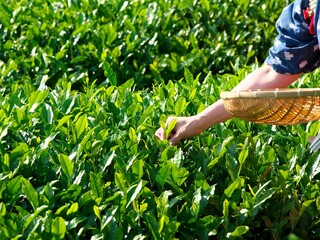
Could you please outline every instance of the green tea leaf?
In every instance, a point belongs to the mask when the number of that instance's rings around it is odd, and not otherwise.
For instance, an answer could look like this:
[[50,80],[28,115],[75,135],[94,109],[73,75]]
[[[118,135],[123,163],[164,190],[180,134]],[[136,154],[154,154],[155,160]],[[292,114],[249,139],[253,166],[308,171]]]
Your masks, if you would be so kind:
[[80,138],[83,132],[84,134],[85,130],[86,132],[88,128],[88,119],[86,114],[85,114],[81,116],[80,116],[76,122],[75,124],[76,130],[76,134],[77,138]]
[[115,176],[115,183],[122,192],[126,192],[127,189],[127,185],[121,173],[117,173],[116,171]]
[[184,76],[186,81],[189,86],[192,86],[194,79],[192,74],[189,70],[189,69],[185,67],[184,70]]
[[207,12],[211,11],[210,10],[210,4],[208,0],[201,0],[202,7],[203,5]]
[[226,220],[229,216],[229,202],[226,198],[223,203],[223,216]]
[[224,192],[225,193],[227,197],[231,197],[231,196],[235,190],[240,188],[244,186],[245,180],[242,178],[238,178],[234,180]]
[[33,113],[40,103],[46,98],[48,94],[48,90],[44,90],[46,91],[39,91],[33,92],[29,98],[28,99],[28,104],[29,102],[28,108],[31,113]]
[[23,228],[25,229],[29,228],[28,227],[39,214],[48,208],[48,206],[47,205],[43,205],[39,207],[34,211],[34,213],[26,215],[24,219],[24,221]]
[[67,211],[67,215],[69,215],[77,212],[79,207],[77,202],[74,203],[73,202]]
[[6,207],[4,203],[2,201],[0,204],[0,216],[3,217],[5,216],[7,211],[6,212]]
[[56,127],[54,128],[57,130],[59,130],[64,124],[68,122],[69,119],[72,118],[72,115],[69,115],[62,117],[59,121]]
[[22,192],[25,194],[27,199],[28,199],[34,210],[34,211],[38,208],[39,204],[38,194],[37,192],[29,181],[24,178],[22,178]]
[[164,127],[166,135],[166,139],[168,139],[170,134],[175,127],[177,120],[178,119],[175,119],[169,123],[166,127],[165,129]]
[[98,218],[101,222],[101,216],[100,212],[99,207],[95,205],[93,208],[95,214]]
[[142,179],[139,183],[140,184],[134,185],[128,189],[127,194],[127,203],[126,208],[128,208],[130,204],[134,201],[141,192],[143,185]]
[[59,162],[61,166],[61,168],[63,172],[66,176],[69,181],[71,180],[73,173],[74,168],[74,164],[73,164],[72,160],[69,159],[69,157],[63,154],[60,154],[59,157]]
[[43,108],[42,109],[42,117],[45,121],[46,123],[51,124],[53,123],[53,119],[54,115],[52,108],[49,104],[45,103]]
[[7,183],[7,188],[10,192],[12,196],[14,196],[20,193],[21,189],[22,180],[22,176],[18,176],[9,181],[8,185]]
[[230,237],[239,237],[243,235],[249,231],[251,229],[247,226],[238,226],[232,233],[228,233],[227,235],[228,239]]
[[108,62],[105,62],[104,65],[104,69],[105,75],[109,81],[110,84],[114,86],[116,86],[118,81],[117,82],[117,78],[116,75]]
[[137,135],[135,130],[131,127],[129,129],[129,136],[130,140],[131,140],[135,142],[137,141]]
[[156,182],[160,185],[161,189],[163,189],[165,183],[168,178],[171,174],[171,166],[167,165],[167,166],[162,167],[157,174],[156,178]]
[[54,140],[55,138],[59,133],[52,133],[51,135],[44,140],[44,142],[40,144],[40,149],[41,149],[43,150],[48,148],[50,142]]
[[185,110],[185,109],[188,104],[185,98],[182,97],[178,99],[175,104],[174,110],[176,115],[182,115]]
[[103,197],[103,191],[102,182],[101,178],[102,174],[101,172],[97,174],[91,172],[89,173],[90,179],[90,187],[93,194],[97,199]]
[[249,153],[250,152],[246,149],[244,149],[240,152],[239,157],[238,159],[240,164],[243,165],[243,164],[247,158]]
[[14,158],[18,156],[22,157],[23,156],[27,153],[28,153],[30,149],[29,150],[29,146],[25,143],[20,142],[17,147],[12,150],[10,156],[10,158]]
[[132,167],[132,171],[134,175],[135,175],[138,180],[140,180],[142,177],[144,173],[144,169],[143,171],[144,166],[144,162],[141,160],[137,160],[133,163]]
[[108,166],[110,166],[113,160],[116,156],[115,151],[111,151],[113,152],[108,152],[105,157],[103,157],[101,161],[103,168],[102,167],[102,172],[105,172],[107,170]]
[[56,217],[53,221],[51,227],[52,234],[58,239],[64,239],[66,232],[66,224],[65,220],[61,217]]
[[118,209],[118,207],[113,207],[115,208],[108,209],[106,214],[102,217],[101,226],[102,224],[101,230],[102,232],[105,228],[111,221],[114,217]]

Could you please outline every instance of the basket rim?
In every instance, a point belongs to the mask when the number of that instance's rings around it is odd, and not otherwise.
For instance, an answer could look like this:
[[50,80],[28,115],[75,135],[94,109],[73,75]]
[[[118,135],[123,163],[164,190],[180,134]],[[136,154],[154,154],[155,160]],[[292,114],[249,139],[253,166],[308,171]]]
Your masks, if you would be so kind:
[[311,97],[316,97],[320,96],[320,88],[276,88],[274,89],[265,89],[267,90],[261,89],[246,90],[230,91],[225,91],[220,93],[220,97],[225,100],[229,99],[258,98],[256,99],[269,98],[290,98]]

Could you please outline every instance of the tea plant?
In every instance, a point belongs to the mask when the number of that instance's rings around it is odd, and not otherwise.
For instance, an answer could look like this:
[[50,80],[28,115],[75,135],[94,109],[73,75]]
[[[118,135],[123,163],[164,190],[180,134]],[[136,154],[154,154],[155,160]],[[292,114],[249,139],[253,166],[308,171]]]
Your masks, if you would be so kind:
[[[2,1],[0,3],[0,190],[0,239],[275,239],[316,239],[320,237],[319,214],[320,208],[319,155],[309,151],[308,137],[316,135],[320,127],[318,122],[302,125],[282,127],[259,125],[237,119],[229,120],[173,147],[153,136],[156,129],[163,125],[168,115],[194,115],[218,99],[221,91],[231,89],[257,66],[256,59],[262,62],[275,34],[273,25],[283,6],[289,2],[263,1],[139,1],[72,0],[68,1]],[[315,87],[319,85],[319,70],[304,76],[292,87]],[[168,135],[173,125],[166,130]]]
[[82,92],[72,90],[72,83],[68,82],[67,77],[60,79],[54,88],[48,87],[44,78],[37,89],[27,81],[24,85],[15,84],[4,86],[1,92],[0,129],[1,149],[0,234],[2,239],[35,238],[72,239],[95,238],[114,239],[175,238],[182,239],[239,238],[257,238],[280,239],[293,235],[303,238],[319,238],[319,156],[309,152],[307,138],[318,131],[319,123],[313,123],[301,126],[279,127],[258,125],[234,119],[214,127],[194,138],[173,147],[155,138],[154,131],[168,114],[194,114],[217,99],[219,90],[231,88],[251,69],[239,69],[236,75],[207,76],[200,85],[199,76],[195,77],[185,68],[185,77],[179,81],[153,87],[152,91],[136,90],[133,79],[120,86],[99,86],[87,80]]
[[184,66],[195,74],[203,72],[225,73],[232,72],[232,65],[237,61],[242,65],[254,63],[256,58],[262,63],[275,36],[275,22],[286,2],[260,0],[252,2],[239,0],[235,1],[210,1],[206,0],[194,1],[179,1],[175,0],[165,1],[141,1],[69,0],[30,1],[24,0],[2,0],[0,6],[0,42],[1,46],[0,57],[1,82],[20,82],[26,79],[38,85],[44,75],[49,77],[48,84],[52,87],[65,73],[76,89],[80,89],[86,78],[94,81],[103,82],[110,66],[117,76],[117,82],[111,82],[115,85],[120,84],[134,77],[137,88],[151,87],[154,82],[159,83],[183,78]]

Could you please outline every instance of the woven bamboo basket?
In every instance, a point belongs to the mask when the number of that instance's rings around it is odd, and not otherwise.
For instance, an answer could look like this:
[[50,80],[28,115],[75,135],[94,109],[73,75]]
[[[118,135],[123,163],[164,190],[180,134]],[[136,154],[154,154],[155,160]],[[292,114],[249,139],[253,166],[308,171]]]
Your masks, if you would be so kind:
[[288,125],[301,124],[314,121],[320,119],[320,88],[308,88],[304,89],[284,89],[262,90],[249,90],[241,91],[221,92],[221,98],[223,99],[225,108],[235,117],[245,120],[261,124],[284,125]]

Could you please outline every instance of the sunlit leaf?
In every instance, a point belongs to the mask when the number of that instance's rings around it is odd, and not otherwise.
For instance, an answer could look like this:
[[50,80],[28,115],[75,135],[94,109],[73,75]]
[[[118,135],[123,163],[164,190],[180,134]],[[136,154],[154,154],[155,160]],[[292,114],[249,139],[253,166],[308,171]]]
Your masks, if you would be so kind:
[[68,180],[70,180],[73,174],[74,166],[73,162],[69,159],[69,157],[63,154],[60,154],[59,156],[59,160],[61,167],[61,168],[63,172],[66,176]]
[[82,115],[81,115],[78,120],[77,120],[75,124],[77,136],[79,138],[88,128],[88,119],[86,114]]
[[243,235],[249,231],[251,229],[247,226],[238,226],[233,232],[229,234],[228,232],[227,237],[239,237]]
[[138,184],[133,186],[128,189],[127,194],[127,201],[126,208],[128,208],[128,207],[137,197],[141,192],[143,185],[142,181],[141,180]]
[[51,229],[54,236],[58,239],[64,239],[66,232],[66,224],[65,220],[61,217],[57,217],[53,220],[52,224]]
[[240,188],[244,185],[245,181],[243,178],[238,178],[236,179],[230,184],[228,188],[225,189],[224,193],[225,193],[227,197],[231,197],[231,196],[235,190]]

